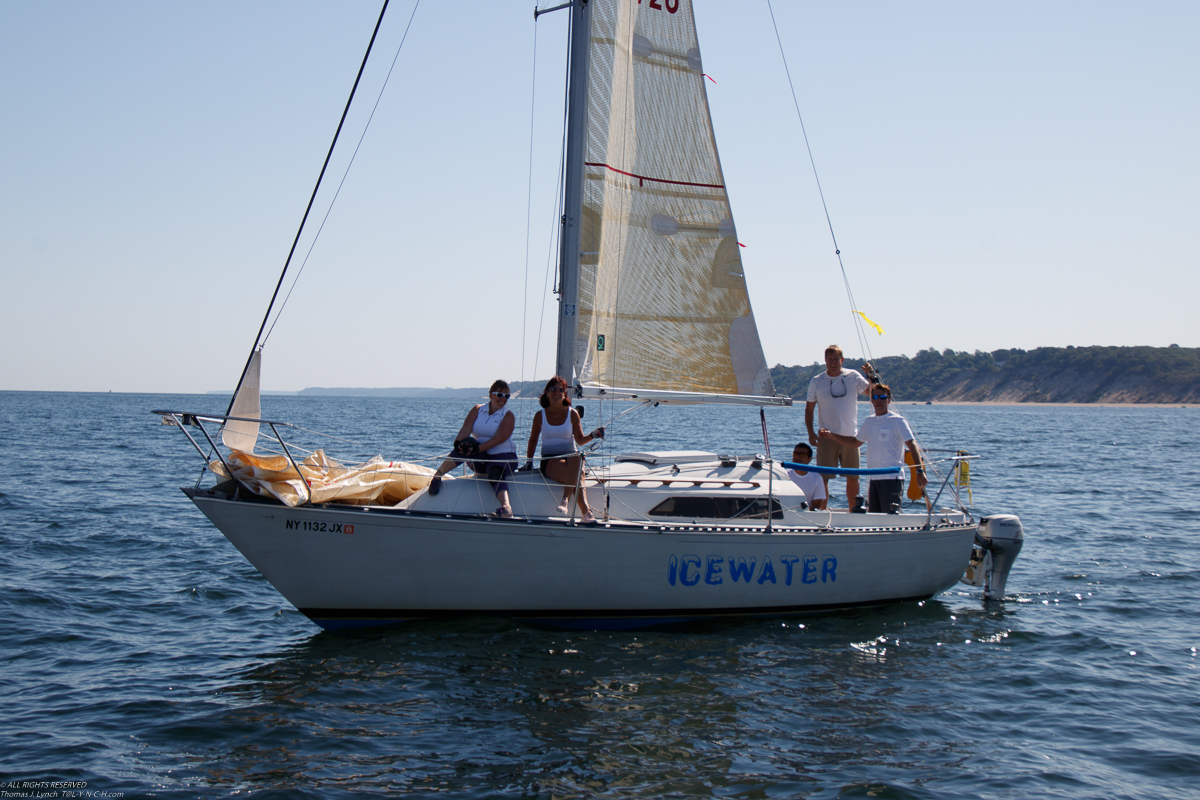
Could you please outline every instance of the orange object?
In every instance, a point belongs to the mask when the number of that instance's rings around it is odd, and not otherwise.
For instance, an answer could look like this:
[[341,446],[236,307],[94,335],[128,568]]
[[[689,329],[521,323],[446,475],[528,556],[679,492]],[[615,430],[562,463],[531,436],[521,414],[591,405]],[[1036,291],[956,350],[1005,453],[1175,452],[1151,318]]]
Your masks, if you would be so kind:
[[910,479],[907,491],[907,498],[914,501],[919,499],[923,496],[924,492],[916,480],[916,474],[912,467],[914,462],[911,451],[906,450],[904,453],[905,464],[909,465]]

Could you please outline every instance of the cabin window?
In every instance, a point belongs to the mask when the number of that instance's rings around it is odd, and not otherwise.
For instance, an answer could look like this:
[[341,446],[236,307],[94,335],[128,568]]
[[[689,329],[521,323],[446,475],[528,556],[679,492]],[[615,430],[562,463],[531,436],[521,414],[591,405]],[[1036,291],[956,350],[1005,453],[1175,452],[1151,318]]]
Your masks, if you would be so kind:
[[[648,512],[652,516],[678,517],[696,519],[765,519],[767,514],[767,498],[695,496],[681,496],[665,499]],[[772,519],[782,519],[783,515],[780,503],[772,498],[771,503]]]

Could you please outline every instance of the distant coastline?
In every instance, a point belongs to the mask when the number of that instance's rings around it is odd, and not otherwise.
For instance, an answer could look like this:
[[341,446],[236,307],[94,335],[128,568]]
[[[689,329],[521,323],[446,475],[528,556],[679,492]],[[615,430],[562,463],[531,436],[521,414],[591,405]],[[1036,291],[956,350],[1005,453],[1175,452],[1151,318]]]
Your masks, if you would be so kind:
[[[487,387],[468,388],[393,387],[389,388],[366,388],[310,387],[299,391],[287,392],[273,391],[262,391],[261,395],[316,396],[396,397],[429,399],[448,398],[482,398],[487,396]],[[206,394],[232,395],[232,389],[210,391]]]
[[[481,401],[487,398],[489,389],[485,386],[479,387],[447,388],[419,387],[390,387],[378,388],[356,387],[310,387],[299,391],[287,392],[262,390],[261,395],[369,397],[427,399],[461,399]],[[528,396],[540,390],[541,382],[532,381],[510,383],[512,390],[522,396]],[[205,394],[232,396],[232,389],[226,390],[212,390]]]
[[[1124,408],[1200,408],[1200,403],[1191,404],[1170,402],[1166,403],[1104,402],[1093,403],[1079,402],[1051,402],[985,401],[910,401],[898,403],[901,405],[964,406],[978,407],[983,406],[1010,407],[1105,408],[1119,409]],[[868,404],[868,400],[860,399],[859,403]]]
[[[1171,347],[1079,347],[1000,350],[990,352],[920,351],[915,357],[889,356],[872,360],[899,402],[957,402],[1067,405],[1179,405],[1200,404],[1200,348]],[[778,364],[771,372],[777,391],[804,400],[810,379],[825,367],[821,362],[803,366],[785,367]],[[859,368],[863,360],[846,358],[846,367]]]

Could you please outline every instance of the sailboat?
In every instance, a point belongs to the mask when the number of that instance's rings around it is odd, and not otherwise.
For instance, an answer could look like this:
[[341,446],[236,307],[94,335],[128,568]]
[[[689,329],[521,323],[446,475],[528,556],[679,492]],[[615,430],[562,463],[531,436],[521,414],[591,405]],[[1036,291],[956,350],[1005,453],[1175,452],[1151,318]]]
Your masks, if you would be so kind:
[[[963,506],[939,508],[930,503],[918,513],[876,514],[809,509],[785,471],[791,464],[760,455],[744,457],[707,451],[647,451],[589,460],[584,481],[598,520],[585,525],[557,508],[562,487],[533,470],[518,472],[509,483],[513,519],[491,516],[496,503],[487,476],[447,477],[436,493],[428,491],[431,469],[379,460],[346,467],[317,451],[304,458],[287,446],[285,424],[260,418],[257,351],[226,416],[162,410],[189,437],[214,477],[182,491],[287,600],[322,628],[334,629],[456,615],[490,615],[567,628],[634,628],[710,618],[774,616],[929,599],[963,580],[984,587],[984,597],[1003,597],[1009,569],[1025,535],[1012,514],[976,519]],[[754,407],[791,406],[792,398],[776,394],[757,331],[713,130],[690,0],[570,0],[570,65],[556,370],[581,398],[656,404],[729,403]]]

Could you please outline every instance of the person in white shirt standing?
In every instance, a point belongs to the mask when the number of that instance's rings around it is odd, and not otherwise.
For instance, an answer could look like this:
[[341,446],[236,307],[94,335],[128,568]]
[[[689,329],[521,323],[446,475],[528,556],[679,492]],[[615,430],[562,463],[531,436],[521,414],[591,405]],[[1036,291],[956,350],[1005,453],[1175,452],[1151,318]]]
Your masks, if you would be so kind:
[[818,435],[823,439],[830,439],[856,449],[865,443],[867,447],[867,469],[895,468],[895,475],[872,476],[868,493],[868,512],[873,513],[899,513],[903,491],[905,463],[903,454],[905,447],[912,453],[915,477],[922,490],[927,483],[921,457],[908,421],[890,409],[891,389],[883,384],[873,384],[871,388],[871,401],[875,414],[863,420],[855,437],[841,435],[821,427]]
[[[824,509],[827,505],[827,488],[821,476],[816,473],[802,470],[789,469],[787,473],[790,479],[804,492],[808,508],[815,510]],[[794,448],[792,460],[800,464],[808,464],[813,456],[812,448],[807,444],[800,442]]]
[[[845,444],[837,440],[819,438],[814,426],[814,410],[818,408],[820,426],[842,436],[855,437],[858,431],[857,416],[857,396],[869,388],[870,382],[858,371],[843,368],[844,356],[839,345],[830,345],[825,352],[826,371],[819,374],[810,381],[805,411],[805,420],[810,444],[817,447],[817,462],[818,466],[858,468],[860,464],[858,447]],[[847,476],[848,509],[854,510],[859,492],[859,480],[857,476]],[[828,477],[825,481],[828,497]],[[869,370],[871,365],[867,364],[863,367]]]

